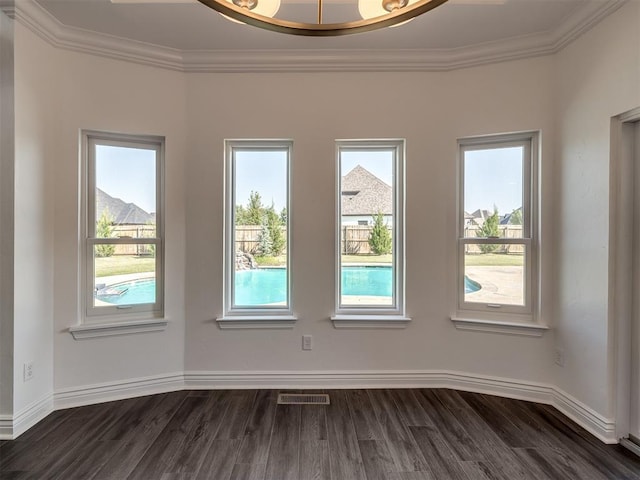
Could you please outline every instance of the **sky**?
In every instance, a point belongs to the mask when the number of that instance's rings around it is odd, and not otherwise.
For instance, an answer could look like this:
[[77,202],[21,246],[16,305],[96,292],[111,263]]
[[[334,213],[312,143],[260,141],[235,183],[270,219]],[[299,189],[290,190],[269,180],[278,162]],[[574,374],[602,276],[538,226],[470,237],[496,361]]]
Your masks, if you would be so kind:
[[360,165],[386,183],[391,186],[393,183],[393,165],[392,161],[393,157],[392,152],[388,151],[375,151],[365,152],[343,151],[341,157],[341,175],[344,176],[358,165]]
[[484,209],[492,212],[495,204],[501,216],[521,207],[523,203],[523,147],[511,147],[507,148],[486,150],[469,150],[465,152],[465,177],[464,208],[467,213],[472,213],[478,209]]
[[[501,216],[522,206],[522,155],[522,146],[501,149],[481,150],[469,150],[465,152],[465,184],[464,201],[465,211],[471,213],[479,208],[492,211],[495,204]],[[150,213],[155,212],[155,152],[150,150],[98,145],[96,149],[96,186],[112,196],[133,203]],[[264,206],[273,204],[279,213],[286,204],[286,151],[261,152],[249,151],[236,151],[236,204],[247,205],[251,190],[260,192]],[[363,152],[343,151],[341,161],[341,175],[345,175],[359,164],[388,184],[392,185],[393,175],[390,151]]]
[[[286,151],[268,152],[245,151],[239,150],[236,154],[235,170],[236,192],[236,204],[247,205],[252,190],[260,193],[263,205],[269,207],[273,201],[276,211],[280,212],[285,205],[286,199]],[[377,152],[343,152],[342,159],[342,176],[346,174],[359,164],[390,185],[392,181],[392,170],[391,155],[389,151],[379,151]]]
[[235,179],[236,205],[247,205],[252,190],[260,193],[263,206],[268,207],[273,203],[278,214],[286,205],[287,173],[287,151],[255,151],[237,150],[235,161]]
[[156,212],[156,197],[155,193],[156,181],[156,174],[155,151],[151,150],[101,145],[96,145],[96,187],[102,190],[111,196],[122,200],[127,203],[133,203],[149,213]]

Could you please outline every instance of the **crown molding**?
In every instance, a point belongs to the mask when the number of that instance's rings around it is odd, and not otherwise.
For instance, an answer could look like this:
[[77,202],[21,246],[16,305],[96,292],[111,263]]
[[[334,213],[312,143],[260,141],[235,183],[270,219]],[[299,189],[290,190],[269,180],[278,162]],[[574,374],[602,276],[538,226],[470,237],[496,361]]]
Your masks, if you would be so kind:
[[36,2],[32,0],[23,0],[14,5],[6,7],[0,3],[0,8],[11,18],[33,32],[46,42],[54,47],[77,52],[89,54],[172,70],[183,71],[182,51],[160,46],[65,25],[60,22]]
[[629,0],[606,0],[592,3],[569,18],[557,30],[454,49],[356,50],[318,49],[288,50],[179,50],[64,25],[33,0],[24,0],[16,4],[0,0],[0,9],[53,46],[58,48],[172,70],[190,73],[294,72],[439,72],[554,54],[561,50],[606,17],[624,5]]
[[558,52],[575,40],[584,33],[588,31],[605,18],[626,4],[630,0],[608,0],[601,3],[594,3],[584,9],[585,10],[576,15],[569,17],[555,33],[554,53]]

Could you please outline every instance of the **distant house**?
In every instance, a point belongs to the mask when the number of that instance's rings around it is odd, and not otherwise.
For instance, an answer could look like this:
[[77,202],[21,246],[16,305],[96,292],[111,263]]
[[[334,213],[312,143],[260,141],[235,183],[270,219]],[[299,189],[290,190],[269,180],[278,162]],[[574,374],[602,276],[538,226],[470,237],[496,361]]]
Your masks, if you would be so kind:
[[96,189],[96,213],[98,220],[106,210],[108,214],[113,220],[113,225],[142,225],[155,224],[155,215],[147,212],[133,203],[127,203],[120,199],[111,196],[100,189]]
[[[487,210],[478,209],[471,214],[465,211],[465,226],[482,226],[488,217],[492,215],[493,213]],[[522,218],[522,206],[512,212],[503,215],[499,217],[499,225],[518,225]]]
[[342,178],[342,191],[341,216],[343,225],[370,225],[373,221],[373,216],[380,212],[384,215],[385,220],[390,227],[392,225],[393,211],[393,191],[392,187],[358,164]]
[[487,210],[479,209],[469,214],[465,213],[465,224],[469,225],[473,225],[482,226],[487,218],[493,214]]
[[499,220],[500,225],[520,225],[522,221],[522,207],[514,210],[513,212],[505,214],[504,216],[500,217],[500,222]]
[[465,211],[464,214],[464,224],[465,226],[474,225],[474,218],[472,215]]

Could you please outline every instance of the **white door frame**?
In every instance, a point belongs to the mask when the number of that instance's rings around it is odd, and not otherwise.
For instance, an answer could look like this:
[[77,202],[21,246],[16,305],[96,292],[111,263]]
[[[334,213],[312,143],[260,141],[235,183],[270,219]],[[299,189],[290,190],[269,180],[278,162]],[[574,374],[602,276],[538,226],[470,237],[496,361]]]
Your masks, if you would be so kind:
[[616,434],[619,439],[626,438],[630,432],[631,392],[631,364],[632,346],[631,337],[633,306],[633,240],[634,222],[630,221],[634,213],[634,168],[640,168],[640,164],[634,167],[634,138],[636,122],[640,122],[640,107],[613,117],[611,121],[610,203],[609,252],[609,337],[610,385],[615,413]]

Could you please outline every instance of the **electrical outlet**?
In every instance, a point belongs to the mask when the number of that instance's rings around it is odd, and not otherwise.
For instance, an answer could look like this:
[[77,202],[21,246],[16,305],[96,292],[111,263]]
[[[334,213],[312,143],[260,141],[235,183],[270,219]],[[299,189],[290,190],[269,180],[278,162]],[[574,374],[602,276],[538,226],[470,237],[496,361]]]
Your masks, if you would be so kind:
[[305,350],[312,350],[313,346],[313,340],[311,335],[303,335],[302,338],[302,349]]
[[565,362],[564,351],[561,349],[557,348],[554,353],[554,363],[560,367],[564,367],[565,366]]
[[34,374],[34,365],[32,361],[23,364],[23,380],[24,382],[28,381],[32,379]]

